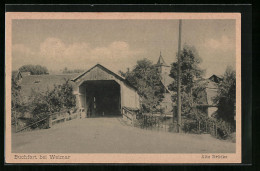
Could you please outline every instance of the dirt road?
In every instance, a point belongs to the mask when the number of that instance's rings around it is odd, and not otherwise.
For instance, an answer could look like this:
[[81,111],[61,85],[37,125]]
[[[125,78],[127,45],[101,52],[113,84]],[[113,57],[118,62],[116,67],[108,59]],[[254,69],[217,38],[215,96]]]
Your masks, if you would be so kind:
[[209,135],[200,135],[180,134],[164,132],[145,130],[125,125],[120,118],[85,118],[87,119],[73,120],[61,124],[55,125],[50,129],[40,130],[28,132],[17,133],[12,135],[12,152],[19,153],[230,153],[235,152],[235,143],[219,140],[214,138]]

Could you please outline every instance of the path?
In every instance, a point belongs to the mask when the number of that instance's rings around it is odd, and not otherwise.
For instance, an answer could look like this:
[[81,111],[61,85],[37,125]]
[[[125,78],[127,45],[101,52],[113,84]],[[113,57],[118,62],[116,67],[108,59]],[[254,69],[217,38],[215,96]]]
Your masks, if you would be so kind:
[[145,130],[125,125],[120,118],[85,118],[87,119],[74,120],[61,124],[55,125],[50,129],[39,130],[35,131],[18,133],[12,135],[12,152],[19,153],[114,153],[189,153],[228,153],[235,152],[235,143],[219,140],[214,138],[209,135],[202,135],[180,134],[164,132]]

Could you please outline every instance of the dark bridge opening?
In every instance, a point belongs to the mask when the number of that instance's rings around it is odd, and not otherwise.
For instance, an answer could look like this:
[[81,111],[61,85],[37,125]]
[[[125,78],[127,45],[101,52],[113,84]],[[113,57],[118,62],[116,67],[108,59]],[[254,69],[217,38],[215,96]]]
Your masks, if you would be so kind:
[[87,116],[90,117],[107,116],[111,116],[120,115],[121,111],[120,89],[120,85],[114,81],[112,80],[99,80],[97,81],[87,81],[85,82],[86,88],[86,98]]

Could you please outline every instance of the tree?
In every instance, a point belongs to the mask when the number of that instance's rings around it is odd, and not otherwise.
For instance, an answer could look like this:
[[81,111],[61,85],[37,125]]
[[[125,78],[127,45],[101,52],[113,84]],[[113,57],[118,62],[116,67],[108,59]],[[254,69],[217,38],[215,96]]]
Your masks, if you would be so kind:
[[46,67],[39,65],[24,65],[18,69],[20,70],[18,71],[23,72],[30,72],[31,75],[37,75],[48,74],[48,71]]
[[64,84],[59,85],[55,85],[53,89],[49,90],[44,93],[40,93],[38,92],[32,91],[32,94],[30,98],[30,103],[31,113],[35,115],[41,114],[45,114],[51,112],[58,112],[62,110],[63,109],[70,109],[76,106],[76,98],[74,94],[73,93],[73,89],[71,84],[69,84],[69,80],[65,80]]
[[63,105],[63,107],[68,109],[72,108],[76,106],[76,98],[74,94],[73,93],[73,88],[71,84],[70,85],[69,80],[65,80],[65,83],[61,84],[63,85],[58,86],[58,89],[60,93],[62,99],[61,100],[61,101]]
[[[180,60],[181,64],[181,90],[182,112],[185,116],[185,114],[190,114],[192,109],[193,102],[194,96],[193,94],[196,92],[195,88],[200,88],[200,87],[196,82],[196,80],[201,79],[204,73],[204,69],[203,71],[199,66],[199,65],[202,61],[195,47],[185,45],[182,51],[181,52]],[[174,79],[173,83],[169,85],[169,90],[171,90],[177,92],[177,81],[178,63],[174,62],[171,66],[170,76]],[[172,96],[173,100],[173,101],[177,101],[177,94]]]
[[66,67],[62,70],[63,75],[64,74],[68,74],[75,73],[81,73],[85,71],[81,69],[75,69],[71,70]]
[[137,88],[138,93],[142,98],[142,107],[144,111],[144,112],[148,112],[157,111],[156,107],[161,101],[163,97],[163,86],[161,82],[160,73],[159,73],[157,68],[150,60],[146,59],[142,59],[142,60],[137,61],[137,63],[132,71],[129,70],[125,73],[121,71],[120,70],[121,75],[125,77],[127,81]]
[[232,124],[233,125],[235,124],[234,119],[235,114],[236,96],[236,73],[234,69],[232,67],[228,66],[226,69],[226,70],[223,77],[223,81],[221,81],[218,87],[218,91],[217,95],[214,99],[214,102],[217,104],[218,108],[217,112],[215,117],[218,119],[221,119]]
[[11,84],[12,82],[11,89],[11,103],[12,109],[15,109],[19,107],[21,103],[21,99],[20,94],[21,86],[19,85],[17,80],[13,77],[12,76]]

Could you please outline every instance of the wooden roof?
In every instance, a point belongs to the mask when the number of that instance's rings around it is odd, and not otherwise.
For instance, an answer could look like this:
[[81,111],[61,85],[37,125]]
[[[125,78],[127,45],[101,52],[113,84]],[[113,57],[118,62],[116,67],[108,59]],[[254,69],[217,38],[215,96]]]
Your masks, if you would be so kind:
[[21,88],[21,95],[27,97],[28,97],[31,95],[31,91],[34,90],[38,92],[45,92],[48,90],[52,90],[54,87],[54,85],[60,85],[64,83],[65,83],[66,80],[70,80],[73,77],[75,77],[75,74],[69,74],[65,75],[32,75],[24,76],[21,80],[20,84]]
[[128,86],[134,89],[135,90],[137,90],[136,87],[135,87],[128,82],[125,78],[119,75],[108,69],[102,65],[101,64],[97,64],[88,70],[80,74],[72,79],[70,80],[74,82],[75,82],[82,77],[88,73],[92,70],[97,67],[106,72],[109,74],[113,75],[115,78],[123,82]]

